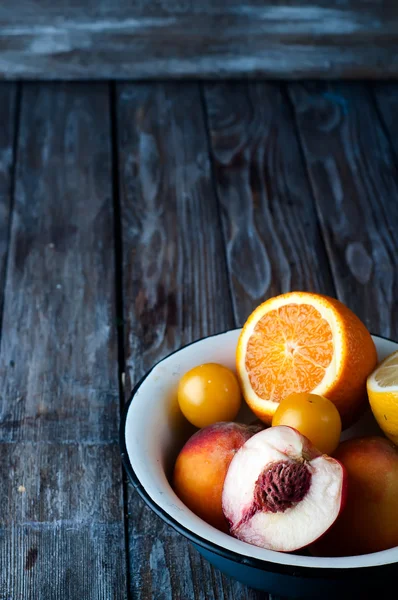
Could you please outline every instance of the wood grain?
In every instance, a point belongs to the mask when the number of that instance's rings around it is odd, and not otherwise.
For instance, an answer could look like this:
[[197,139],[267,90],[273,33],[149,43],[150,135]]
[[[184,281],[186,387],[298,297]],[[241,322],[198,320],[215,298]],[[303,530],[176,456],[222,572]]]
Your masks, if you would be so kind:
[[334,290],[325,250],[317,221],[316,211],[302,158],[295,134],[291,109],[279,85],[260,83],[256,84],[231,83],[206,85],[206,99],[217,188],[222,210],[222,218],[236,322],[241,325],[256,306],[268,297],[292,290],[310,290],[332,294]]
[[140,559],[136,564],[138,571],[134,573],[132,598],[172,600],[179,598],[186,600],[268,600],[281,600],[281,599],[246,587],[231,578],[223,576],[220,571],[216,570],[204,559],[200,555],[193,546],[185,542],[181,543],[181,536],[171,533],[164,529],[169,527],[164,525],[160,528],[161,534],[148,535],[144,534],[137,537],[135,543],[135,550]]
[[[153,84],[149,85],[122,85],[117,88],[117,117],[123,245],[123,280],[125,315],[126,391],[160,358],[189,342],[206,335],[233,327],[234,323],[229,295],[222,238],[216,199],[212,183],[205,126],[199,89],[196,84],[172,85]],[[159,519],[145,506],[136,493],[130,490],[129,507],[129,540],[131,583],[131,596],[137,600],[158,599],[233,600],[255,598],[254,593],[223,577],[206,563],[186,540]]]
[[113,213],[111,191],[111,157],[108,85],[62,85],[40,86],[23,84],[15,194],[5,295],[3,326],[0,355],[0,462],[8,467],[0,473],[0,598],[63,600],[67,598],[122,600],[127,596],[121,469],[117,438],[119,418],[118,375],[114,292]]
[[198,85],[194,84],[174,84],[129,85],[118,86],[117,109],[118,113],[120,188],[122,211],[124,299],[126,327],[126,389],[128,394],[132,386],[155,362],[172,351],[198,338],[233,327],[233,321],[226,274],[223,241],[219,229],[219,217],[215,194],[212,185],[206,133]]
[[125,552],[120,491],[122,485],[119,452],[116,444],[100,446],[55,443],[49,444],[25,442],[17,444],[0,443],[0,461],[8,467],[0,472],[0,598],[39,598],[45,600],[65,600],[69,598],[119,600],[125,597]]
[[398,324],[396,319],[398,290],[398,249],[396,235],[398,224],[398,190],[396,165],[393,159],[392,149],[379,120],[373,101],[364,85],[356,84],[319,84],[309,85],[292,84],[289,88],[296,114],[299,133],[303,145],[308,171],[317,205],[338,295],[366,324],[372,332],[394,338],[398,337]]
[[3,84],[0,87],[0,105],[1,109],[0,126],[0,336],[1,334],[1,320],[3,304],[3,296],[9,239],[9,231],[11,219],[12,195],[12,169],[14,154],[14,138],[16,123],[16,86],[13,84]]
[[391,77],[398,73],[398,8],[381,0],[364,3],[357,0],[347,0],[334,4],[325,0],[316,0],[305,5],[299,0],[271,1],[249,0],[243,3],[238,0],[195,2],[191,0],[136,0],[132,3],[125,0],[71,3],[64,1],[55,3],[15,0],[11,8],[6,3],[0,7],[0,75],[4,78],[79,79],[111,79],[176,78],[191,76],[222,77],[259,76],[293,78],[304,77]]
[[385,132],[395,154],[395,164],[397,164],[398,154],[397,124],[398,110],[398,88],[396,83],[391,83],[379,82],[368,88],[372,94],[377,106],[380,119]]
[[87,86],[72,88],[59,86],[45,87],[24,85],[13,221],[11,236],[9,270],[6,287],[0,365],[0,393],[2,397],[0,439],[7,441],[19,440],[104,442],[116,440],[118,432],[119,407],[114,296],[114,274],[109,124],[107,87]]

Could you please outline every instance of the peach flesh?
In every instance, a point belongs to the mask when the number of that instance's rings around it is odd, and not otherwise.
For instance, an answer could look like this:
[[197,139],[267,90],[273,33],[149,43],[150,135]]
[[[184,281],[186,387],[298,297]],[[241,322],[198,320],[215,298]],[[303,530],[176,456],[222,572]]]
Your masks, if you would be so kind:
[[344,504],[345,494],[345,470],[338,461],[319,452],[308,439],[292,428],[284,425],[266,429],[251,437],[236,454],[231,463],[225,480],[222,499],[224,513],[230,525],[230,533],[242,541],[261,547],[273,550],[287,552],[295,551],[312,543],[326,532],[336,519]]
[[265,469],[258,479],[255,485],[254,496],[254,500],[252,506],[245,510],[241,520],[235,527],[237,529],[248,521],[258,512],[282,513],[304,498],[310,487],[312,475],[304,463],[296,462],[282,461],[273,464],[270,468]]
[[261,430],[263,426],[254,425],[250,426],[232,422],[220,422],[204,428],[195,433],[186,443],[178,455],[175,465],[173,476],[173,487],[177,495],[189,509],[208,523],[223,531],[228,533],[228,524],[224,516],[222,508],[222,492],[225,478],[230,462],[241,446],[253,435]]

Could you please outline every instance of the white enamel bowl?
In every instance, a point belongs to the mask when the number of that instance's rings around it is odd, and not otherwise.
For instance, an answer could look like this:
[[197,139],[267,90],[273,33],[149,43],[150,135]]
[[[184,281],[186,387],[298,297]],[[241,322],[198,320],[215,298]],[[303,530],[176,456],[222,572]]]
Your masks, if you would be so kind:
[[[206,362],[218,362],[234,370],[236,346],[240,329],[204,338],[189,345],[170,355],[158,363],[134,388],[122,420],[120,440],[123,462],[132,483],[140,495],[156,514],[190,540],[207,559],[222,571],[252,587],[289,597],[360,597],[360,590],[367,593],[372,589],[378,599],[383,597],[383,590],[398,574],[398,547],[381,552],[365,555],[340,558],[325,558],[311,557],[305,553],[299,554],[280,553],[263,549],[247,544],[217,530],[192,513],[179,499],[171,488],[169,481],[175,459],[182,446],[195,429],[186,422],[179,409],[176,397],[176,390],[180,377],[191,368]],[[342,439],[370,434],[382,434],[369,411],[355,426],[343,432]],[[379,360],[398,349],[398,343],[374,336]],[[242,422],[252,421],[254,416],[245,405],[237,419]]]

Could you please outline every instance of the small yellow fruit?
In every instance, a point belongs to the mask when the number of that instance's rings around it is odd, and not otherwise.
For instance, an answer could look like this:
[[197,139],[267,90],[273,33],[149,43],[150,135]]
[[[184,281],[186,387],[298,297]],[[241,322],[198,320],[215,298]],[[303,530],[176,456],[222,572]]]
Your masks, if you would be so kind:
[[189,371],[181,378],[178,388],[178,401],[182,412],[189,422],[199,428],[205,427],[221,421],[233,421],[238,414],[241,404],[241,391],[235,374],[225,366],[214,363],[208,363],[197,366]]
[[308,438],[317,449],[326,454],[331,455],[336,449],[339,444],[342,426],[340,416],[338,410],[332,402],[323,396],[309,393],[293,393],[281,401],[273,417],[272,426],[276,426],[283,425],[292,427]]

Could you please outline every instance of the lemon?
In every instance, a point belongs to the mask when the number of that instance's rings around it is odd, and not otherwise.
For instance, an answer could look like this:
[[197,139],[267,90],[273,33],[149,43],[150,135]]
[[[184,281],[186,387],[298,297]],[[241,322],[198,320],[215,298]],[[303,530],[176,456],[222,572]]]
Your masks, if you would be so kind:
[[369,376],[367,380],[367,389],[370,405],[374,416],[380,427],[387,437],[398,446],[398,351],[396,351],[379,364],[373,372]]

